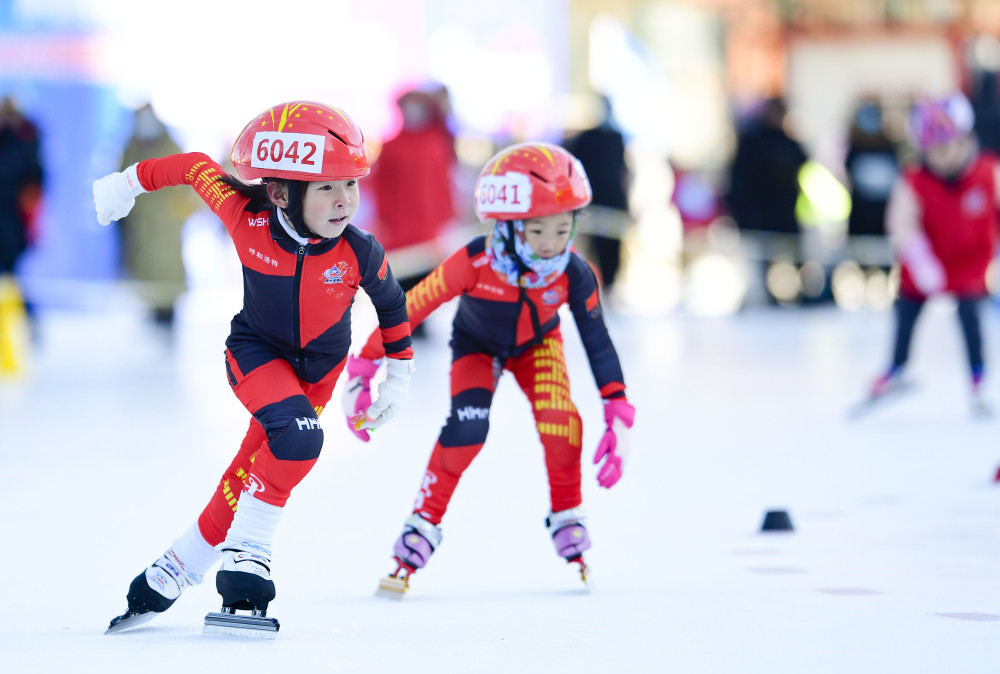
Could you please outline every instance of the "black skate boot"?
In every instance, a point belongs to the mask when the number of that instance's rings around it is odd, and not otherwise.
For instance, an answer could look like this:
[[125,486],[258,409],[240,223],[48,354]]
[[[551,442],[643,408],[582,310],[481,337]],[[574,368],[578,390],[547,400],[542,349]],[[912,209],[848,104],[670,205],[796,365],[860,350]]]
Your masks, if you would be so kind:
[[[209,634],[274,639],[279,628],[278,620],[266,616],[267,606],[276,596],[275,586],[270,577],[270,555],[268,550],[252,544],[245,544],[241,547],[223,549],[222,566],[216,576],[216,587],[222,598],[222,607],[218,613],[209,613],[205,618],[204,633]],[[251,612],[238,615],[237,610]]]
[[147,622],[173,605],[182,592],[190,586],[201,582],[202,577],[193,573],[187,569],[171,548],[132,581],[127,594],[127,611],[112,620],[106,633],[118,632]]

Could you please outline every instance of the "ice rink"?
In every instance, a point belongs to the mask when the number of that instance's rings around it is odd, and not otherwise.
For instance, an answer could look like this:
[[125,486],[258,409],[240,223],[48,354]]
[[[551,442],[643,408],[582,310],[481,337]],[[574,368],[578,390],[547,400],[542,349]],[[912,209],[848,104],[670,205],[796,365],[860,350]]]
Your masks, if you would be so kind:
[[[44,312],[40,340],[27,379],[0,382],[0,442],[4,495],[0,502],[0,669],[4,672],[210,672],[628,672],[811,674],[997,672],[1000,664],[1000,508],[998,420],[971,417],[958,322],[946,300],[935,301],[919,324],[910,371],[916,389],[863,418],[849,422],[845,414],[887,360],[891,327],[890,312],[758,308],[725,318],[610,316],[609,321],[637,413],[632,456],[622,481],[610,491],[598,488],[590,459],[604,425],[598,397],[572,321],[564,323],[573,392],[584,419],[584,495],[592,541],[593,593],[587,594],[573,569],[555,555],[543,524],[548,505],[542,459],[528,408],[509,374],[500,384],[488,443],[459,486],[443,524],[444,541],[429,566],[415,577],[409,594],[399,603],[374,597],[378,577],[391,570],[391,546],[408,512],[447,407],[448,321],[436,314],[427,339],[416,344],[416,369],[404,411],[365,446],[346,431],[336,396],[322,418],[327,437],[321,461],[294,493],[275,541],[274,577],[279,594],[268,612],[282,622],[276,641],[252,641],[202,635],[202,618],[218,606],[212,575],[159,618],[133,631],[104,636],[109,620],[124,611],[127,584],[196,518],[234,452],[249,419],[226,384],[221,350],[239,293],[191,295],[182,307],[172,347],[153,331],[124,292],[114,291],[87,310]],[[1000,363],[1000,325],[992,308],[984,321],[988,363]],[[770,509],[788,510],[795,532],[760,533],[763,514]],[[374,321],[362,306],[355,316],[355,334],[367,334]]]

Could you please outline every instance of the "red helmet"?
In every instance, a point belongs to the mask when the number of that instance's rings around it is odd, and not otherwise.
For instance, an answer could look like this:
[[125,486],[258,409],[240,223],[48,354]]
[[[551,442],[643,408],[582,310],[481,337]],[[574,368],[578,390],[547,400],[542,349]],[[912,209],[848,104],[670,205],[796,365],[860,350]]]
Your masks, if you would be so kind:
[[346,180],[366,176],[370,171],[369,156],[362,131],[346,113],[337,108],[309,101],[295,101],[277,105],[260,114],[244,128],[233,147],[231,159],[239,176],[248,181],[260,178],[277,178],[306,181]]
[[589,181],[579,160],[562,147],[548,143],[537,142],[517,144],[506,148],[490,159],[480,173],[475,187],[475,207],[479,219],[517,220],[538,217],[582,208],[591,202],[592,193]]

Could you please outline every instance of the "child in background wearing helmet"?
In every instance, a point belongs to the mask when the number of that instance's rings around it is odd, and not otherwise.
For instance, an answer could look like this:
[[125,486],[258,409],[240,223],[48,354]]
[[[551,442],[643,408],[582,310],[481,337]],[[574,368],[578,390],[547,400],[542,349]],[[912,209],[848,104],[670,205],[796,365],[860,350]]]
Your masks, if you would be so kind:
[[913,108],[910,120],[911,138],[924,159],[920,165],[905,167],[891,193],[886,212],[886,230],[900,266],[900,289],[895,305],[896,327],[892,361],[887,371],[875,381],[870,392],[874,400],[897,388],[902,371],[908,359],[914,326],[926,300],[935,294],[946,293],[954,295],[967,353],[974,410],[978,415],[990,411],[982,397],[981,384],[984,371],[979,305],[987,294],[986,273],[998,244],[998,208],[1000,204],[1000,164],[995,157],[979,152],[972,131],[974,119],[971,105],[964,95],[957,94],[944,98],[919,102]]
[[250,122],[236,141],[231,158],[237,173],[247,183],[224,173],[220,165],[201,152],[146,160],[94,182],[94,200],[101,225],[125,216],[142,193],[176,185],[191,185],[228,229],[244,269],[244,308],[233,318],[225,352],[225,366],[231,388],[254,417],[236,456],[200,517],[165,553],[133,580],[127,595],[128,611],[113,621],[111,627],[127,628],[166,610],[189,585],[197,584],[221,556],[222,565],[215,581],[225,609],[247,609],[263,615],[276,593],[270,575],[272,539],[290,492],[317,461],[325,436],[317,418],[327,403],[348,356],[351,336],[350,311],[359,286],[365,290],[377,311],[389,369],[378,400],[367,409],[365,428],[376,428],[393,416],[409,385],[411,351],[404,294],[388,267],[384,249],[372,236],[349,224],[359,205],[358,179],[369,173],[368,153],[361,130],[342,110],[306,100],[274,106]]
[[[382,591],[401,593],[408,587],[408,576],[425,565],[442,538],[439,526],[459,479],[486,442],[494,393],[503,370],[510,371],[531,404],[544,454],[550,489],[551,511],[545,521],[559,555],[585,569],[582,554],[591,544],[583,522],[581,483],[582,422],[571,398],[557,310],[568,303],[580,334],[604,407],[606,429],[593,462],[604,462],[598,474],[599,485],[609,488],[619,480],[627,451],[626,436],[633,423],[634,409],[628,401],[619,358],[604,323],[596,278],[590,266],[571,247],[578,211],[592,201],[590,186],[581,164],[562,147],[544,143],[526,143],[509,147],[490,159],[475,184],[477,216],[493,225],[492,234],[478,237],[444,261],[406,295],[411,325],[416,326],[444,302],[460,296],[452,331],[451,410],[433,450],[413,510],[393,548],[398,570],[382,583]],[[369,384],[385,351],[382,335],[374,331],[358,357],[350,356],[344,405],[352,431],[369,404]],[[355,432],[365,442],[370,438],[363,429]]]

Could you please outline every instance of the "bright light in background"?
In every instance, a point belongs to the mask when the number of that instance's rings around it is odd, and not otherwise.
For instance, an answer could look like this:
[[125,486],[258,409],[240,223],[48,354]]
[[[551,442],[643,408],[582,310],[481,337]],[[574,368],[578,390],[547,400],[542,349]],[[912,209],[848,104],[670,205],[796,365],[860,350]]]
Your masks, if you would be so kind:
[[776,261],[768,267],[765,280],[768,290],[775,299],[783,303],[790,303],[795,301],[800,297],[802,290],[801,278],[798,270],[793,263],[784,261]]
[[853,259],[842,263],[835,268],[832,277],[832,290],[835,301],[840,308],[852,311],[863,309],[865,302],[865,275],[860,266]]
[[888,274],[878,267],[863,269],[856,261],[848,260],[840,264],[834,269],[831,279],[831,289],[835,302],[840,308],[850,311],[856,311],[867,308],[874,310],[884,310],[892,305],[898,285],[898,270],[894,268]]
[[523,139],[546,136],[550,131],[550,120],[545,112],[556,88],[551,56],[540,36],[510,47],[485,44],[474,34],[458,26],[448,25],[432,30],[428,40],[428,68],[433,78],[450,84],[455,110],[467,125],[480,130],[506,129],[513,126],[517,136]]
[[623,240],[623,258],[622,279],[616,285],[621,298],[632,310],[653,316],[674,309],[680,302],[682,283],[680,260],[683,245],[681,221],[678,212],[669,204],[674,182],[672,171],[661,155],[645,146],[633,142],[630,154],[631,166],[634,175],[630,198],[631,209],[636,221]]
[[629,136],[636,137],[665,155],[669,146],[669,130],[673,128],[671,121],[671,108],[666,79],[639,42],[618,19],[602,14],[594,20],[590,29],[590,51],[589,70],[591,86],[598,92],[606,93],[612,101],[616,119]]
[[692,314],[706,316],[714,316],[727,315],[735,312],[741,307],[745,297],[747,285],[745,271],[738,262],[723,254],[714,252],[698,256],[692,260],[685,270],[687,285],[685,296],[685,305]]
[[133,107],[150,100],[165,123],[176,131],[183,146],[212,153],[226,150],[247,121],[263,110],[285,100],[316,100],[344,108],[368,133],[376,138],[390,124],[392,112],[386,93],[399,82],[422,75],[425,69],[422,10],[421,3],[402,3],[390,13],[376,14],[381,3],[361,3],[348,0],[299,0],[292,11],[276,11],[275,3],[252,0],[237,5],[177,0],[168,7],[110,0],[92,5],[95,17],[106,33],[97,67],[99,78],[115,85],[123,106]]

